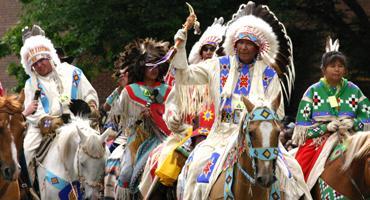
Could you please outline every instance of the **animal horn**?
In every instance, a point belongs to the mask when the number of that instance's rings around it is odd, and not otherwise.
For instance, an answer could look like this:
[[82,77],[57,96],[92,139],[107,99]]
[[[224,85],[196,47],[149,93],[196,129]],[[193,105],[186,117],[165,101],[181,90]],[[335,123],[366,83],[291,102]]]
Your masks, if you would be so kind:
[[191,14],[195,14],[193,7],[187,2],[185,2],[188,7],[190,15]]
[[199,21],[197,21],[196,15],[193,7],[187,2],[186,3],[186,4],[188,8],[189,12],[189,16],[194,15],[195,17],[194,23],[193,26],[194,30],[194,34],[198,35],[201,34],[200,25]]

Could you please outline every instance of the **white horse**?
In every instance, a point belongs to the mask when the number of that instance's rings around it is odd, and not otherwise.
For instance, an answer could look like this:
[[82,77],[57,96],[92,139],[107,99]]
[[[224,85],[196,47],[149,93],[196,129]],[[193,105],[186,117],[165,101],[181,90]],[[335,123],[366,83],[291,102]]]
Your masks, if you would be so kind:
[[[69,123],[57,129],[57,133],[45,158],[38,166],[37,172],[40,187],[41,199],[54,199],[58,198],[63,199],[72,197],[72,199],[82,199],[83,196],[86,199],[97,199],[102,186],[102,180],[104,176],[104,170],[106,158],[106,152],[103,144],[110,131],[110,128],[101,135],[95,130],[91,128],[89,120],[76,117]],[[82,188],[84,188],[84,195],[82,195]],[[81,188],[79,186],[81,182]]]

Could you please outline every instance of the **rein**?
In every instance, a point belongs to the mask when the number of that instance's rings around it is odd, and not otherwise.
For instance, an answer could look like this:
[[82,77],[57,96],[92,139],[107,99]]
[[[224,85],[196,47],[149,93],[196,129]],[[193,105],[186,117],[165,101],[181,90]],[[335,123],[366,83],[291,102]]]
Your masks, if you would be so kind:
[[[256,178],[255,180],[257,170],[255,160],[256,159],[267,161],[272,160],[276,160],[279,152],[277,147],[268,147],[254,148],[251,141],[249,131],[249,126],[250,122],[257,121],[279,120],[277,114],[269,108],[265,107],[254,108],[250,115],[248,112],[244,117],[242,121],[242,127],[239,134],[245,133],[245,141],[247,145],[249,150],[247,154],[251,159],[253,171],[253,175],[248,174],[248,172],[237,162],[227,168],[226,173],[226,179],[224,187],[224,199],[235,199],[232,191],[233,175],[235,166],[236,163],[238,169],[247,180],[253,185],[256,183]],[[280,191],[275,181],[270,192],[270,199],[280,199]],[[273,172],[275,177],[275,167]]]

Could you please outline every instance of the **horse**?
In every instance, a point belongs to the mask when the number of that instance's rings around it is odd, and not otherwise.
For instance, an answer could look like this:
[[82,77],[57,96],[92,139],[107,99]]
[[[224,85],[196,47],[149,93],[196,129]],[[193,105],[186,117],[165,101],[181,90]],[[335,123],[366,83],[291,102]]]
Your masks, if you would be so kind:
[[236,154],[237,158],[219,175],[210,192],[209,199],[254,199],[258,196],[258,199],[284,199],[284,194],[277,189],[275,172],[278,154],[278,145],[280,129],[280,123],[275,113],[279,106],[280,102],[280,95],[272,102],[272,108],[265,106],[256,106],[251,102],[247,98],[243,97],[243,101],[248,111],[243,114],[238,137],[238,143],[236,149],[241,152]]
[[[79,117],[72,117],[71,122],[62,126],[56,130],[56,136],[52,142],[51,146],[42,162],[37,163],[38,167],[37,169],[38,179],[40,186],[41,199],[53,199],[59,196],[62,199],[72,197],[76,199],[97,199],[102,186],[102,181],[104,174],[104,169],[106,158],[106,152],[103,144],[111,129],[108,129],[101,135],[94,129],[90,127],[90,120]],[[82,189],[84,189],[84,196],[83,193]]]
[[20,199],[20,193],[17,180],[20,172],[20,166],[18,162],[18,157],[17,152],[21,149],[22,145],[23,137],[23,133],[26,127],[24,122],[25,120],[22,114],[23,108],[22,108],[24,100],[24,94],[22,91],[19,97],[13,95],[0,97],[0,163],[0,199]]
[[344,141],[342,148],[338,148],[333,155],[333,159],[329,159],[325,164],[324,170],[319,179],[316,183],[312,191],[314,199],[357,199],[362,200],[369,199],[370,195],[370,132],[358,132]]

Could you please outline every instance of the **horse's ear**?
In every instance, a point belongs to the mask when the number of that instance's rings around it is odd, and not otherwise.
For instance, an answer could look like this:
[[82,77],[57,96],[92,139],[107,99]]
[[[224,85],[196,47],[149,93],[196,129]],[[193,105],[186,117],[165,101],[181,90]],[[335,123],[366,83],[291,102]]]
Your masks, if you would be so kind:
[[78,126],[75,128],[77,128],[77,132],[80,138],[81,143],[84,143],[82,142],[86,141],[86,137],[84,133],[82,132]]
[[280,105],[281,101],[281,93],[279,93],[275,99],[273,101],[271,105],[273,110],[276,112],[278,109]]
[[249,99],[244,96],[242,96],[242,100],[246,107],[248,112],[251,113],[254,108],[255,107],[253,103],[248,100]]
[[116,137],[117,135],[118,134],[114,131],[113,131],[111,127],[107,129],[99,136],[100,138],[101,143],[104,143],[107,137]]
[[24,89],[22,89],[18,97],[18,101],[22,104],[24,103],[25,98],[25,94]]

